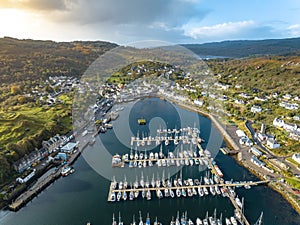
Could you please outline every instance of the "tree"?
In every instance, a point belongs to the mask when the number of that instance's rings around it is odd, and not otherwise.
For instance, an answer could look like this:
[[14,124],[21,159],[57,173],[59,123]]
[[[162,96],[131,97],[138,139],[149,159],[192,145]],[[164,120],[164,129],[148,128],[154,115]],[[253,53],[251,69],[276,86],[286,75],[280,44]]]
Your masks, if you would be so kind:
[[16,95],[17,94],[21,94],[21,87],[18,85],[12,85],[10,89],[11,93],[11,94]]

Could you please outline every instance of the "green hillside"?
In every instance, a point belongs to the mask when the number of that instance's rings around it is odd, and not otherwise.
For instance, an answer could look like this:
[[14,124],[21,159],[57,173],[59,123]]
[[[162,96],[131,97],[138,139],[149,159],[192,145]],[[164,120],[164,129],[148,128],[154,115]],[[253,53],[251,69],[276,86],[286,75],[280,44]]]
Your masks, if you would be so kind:
[[58,42],[48,41],[22,40],[7,37],[0,39],[0,83],[13,83],[17,81],[44,79],[50,76],[59,76],[63,75],[76,77],[80,77],[91,63],[100,55],[118,45],[106,42],[98,41],[93,42],[89,41],[85,42]]
[[220,81],[225,84],[240,84],[249,89],[254,88],[261,90],[266,93],[278,92],[281,93],[289,93],[295,95],[300,95],[300,57],[294,56],[281,57],[279,56],[274,56],[270,57],[250,58],[241,59],[221,60],[212,60],[206,61],[215,75],[221,74]]

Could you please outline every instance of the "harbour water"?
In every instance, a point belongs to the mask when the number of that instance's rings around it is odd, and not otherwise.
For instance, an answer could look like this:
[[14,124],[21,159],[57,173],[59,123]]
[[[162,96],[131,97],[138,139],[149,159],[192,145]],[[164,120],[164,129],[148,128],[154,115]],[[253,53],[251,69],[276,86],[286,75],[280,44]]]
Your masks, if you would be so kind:
[[[168,198],[158,199],[153,197],[151,201],[140,198],[133,201],[107,202],[107,197],[110,181],[97,173],[90,167],[91,161],[86,161],[84,157],[79,157],[74,166],[75,172],[67,177],[59,179],[51,185],[18,212],[0,211],[0,224],[7,225],[84,225],[89,222],[94,225],[106,225],[111,224],[113,212],[118,220],[119,211],[125,224],[130,224],[134,213],[137,221],[140,210],[144,221],[148,212],[152,222],[156,217],[164,224],[170,224],[171,217],[176,215],[178,210],[181,214],[187,210],[188,216],[195,221],[196,217],[204,218],[207,211],[210,216],[216,207],[218,216],[222,213],[224,217],[232,216],[234,209],[228,198],[210,195],[202,197],[198,196],[172,199]],[[211,124],[209,119],[180,108],[157,98],[152,98],[133,103],[124,104],[125,108],[120,114],[119,118],[114,123],[114,128],[101,135],[92,146],[86,147],[86,152],[94,152],[103,151],[103,145],[112,154],[129,152],[130,148],[121,143],[130,143],[129,132],[122,132],[122,124],[128,123],[130,130],[133,134],[152,133],[148,126],[156,128],[158,124],[164,124],[171,128],[178,128],[189,125],[194,127],[195,117],[200,121],[200,136],[206,141],[203,145],[204,149],[208,143],[208,148],[218,155],[215,159],[222,171],[226,180],[257,180],[257,178],[242,167],[232,158],[224,155],[218,150],[220,143],[224,146],[217,130]],[[245,190],[244,188],[236,189],[238,195],[245,198],[245,215],[253,225],[263,210],[264,214],[264,225],[300,225],[300,217],[290,205],[277,193],[266,186],[260,186]],[[203,177],[206,171],[200,171],[196,166],[182,168],[182,177]],[[147,119],[147,125],[142,127],[137,124],[137,119],[141,117]],[[99,159],[94,158],[92,163],[97,164]],[[118,173],[122,174],[122,169],[115,168]],[[136,172],[138,176],[141,172]]]

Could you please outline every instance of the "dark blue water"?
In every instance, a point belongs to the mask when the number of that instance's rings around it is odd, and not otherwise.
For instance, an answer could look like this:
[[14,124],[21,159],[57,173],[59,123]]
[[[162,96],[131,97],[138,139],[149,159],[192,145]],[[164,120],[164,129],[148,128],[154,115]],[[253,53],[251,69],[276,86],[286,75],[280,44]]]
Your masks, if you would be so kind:
[[[111,217],[114,212],[116,216],[120,211],[125,224],[129,224],[134,213],[137,219],[140,210],[144,219],[149,211],[152,222],[156,216],[165,224],[169,224],[171,217],[176,215],[177,211],[183,212],[187,210],[188,216],[193,219],[197,217],[204,218],[207,211],[211,215],[216,207],[218,217],[222,212],[223,218],[233,215],[233,207],[228,199],[218,196],[213,196],[173,199],[163,199],[159,200],[153,195],[151,202],[141,198],[131,201],[112,203],[107,203],[107,197],[110,181],[93,170],[82,156],[74,163],[75,173],[65,178],[61,178],[51,185],[37,197],[16,213],[4,211],[0,212],[0,224],[7,225],[84,225],[89,221],[93,224],[106,225],[111,224]],[[99,142],[113,154],[117,152],[124,153],[130,150],[121,140],[122,131],[116,123],[128,122],[130,126],[130,131],[123,132],[125,136],[131,132],[135,134],[151,134],[151,126],[155,127],[159,124],[164,124],[171,128],[197,124],[199,119],[201,135],[206,141],[202,147],[207,147],[216,154],[216,161],[223,172],[226,180],[256,180],[258,179],[237,163],[234,159],[217,152],[218,148],[221,140],[220,135],[208,119],[173,105],[168,102],[157,99],[146,99],[134,104],[130,103],[124,111],[120,112],[120,118],[115,122],[114,129],[110,130],[105,134],[101,134],[101,139],[97,140],[93,147],[89,147],[84,151],[94,153],[104,151]],[[258,186],[249,190],[237,189],[237,194],[241,197],[245,197],[245,215],[253,225],[263,210],[264,214],[264,225],[300,225],[300,217],[290,205],[277,193],[265,186]],[[182,177],[202,177],[207,171],[202,171],[195,167],[184,167],[182,171]],[[148,125],[143,127],[137,125],[136,120],[141,117],[147,119]],[[165,174],[176,173],[171,169],[165,169]],[[92,158],[95,165],[102,160],[97,158]],[[174,146],[170,145],[164,151],[171,151]],[[134,173],[140,176],[140,171],[136,169]],[[130,112],[128,117],[124,116],[127,112]],[[122,175],[122,169],[117,169]],[[172,176],[179,176],[179,172]]]

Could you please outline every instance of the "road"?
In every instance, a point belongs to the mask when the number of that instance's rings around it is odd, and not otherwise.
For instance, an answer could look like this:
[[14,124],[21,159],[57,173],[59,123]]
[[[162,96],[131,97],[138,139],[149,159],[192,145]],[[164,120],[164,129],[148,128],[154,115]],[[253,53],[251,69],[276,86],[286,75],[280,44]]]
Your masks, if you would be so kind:
[[258,138],[255,137],[255,132],[251,124],[253,123],[250,121],[246,121],[245,126],[246,124],[246,127],[249,131],[250,132],[253,139],[260,148],[268,154],[267,157],[270,158],[275,158],[280,161],[283,162],[289,166],[292,173],[294,174],[298,174],[299,172],[299,171],[295,165],[287,161],[286,162],[286,158],[291,157],[291,155],[283,156],[278,156],[276,155],[271,151],[265,147],[263,145]]

